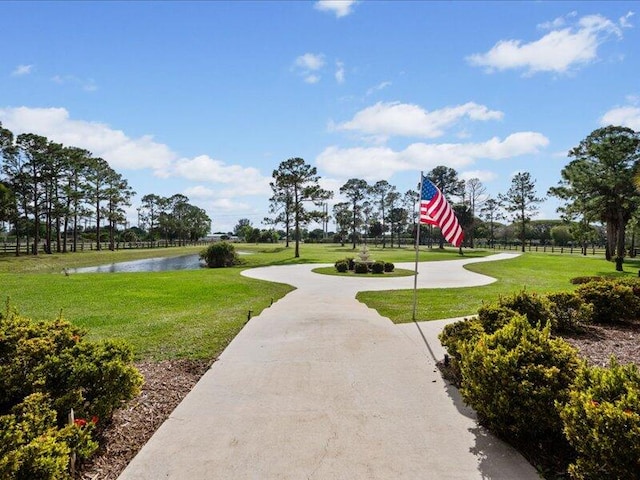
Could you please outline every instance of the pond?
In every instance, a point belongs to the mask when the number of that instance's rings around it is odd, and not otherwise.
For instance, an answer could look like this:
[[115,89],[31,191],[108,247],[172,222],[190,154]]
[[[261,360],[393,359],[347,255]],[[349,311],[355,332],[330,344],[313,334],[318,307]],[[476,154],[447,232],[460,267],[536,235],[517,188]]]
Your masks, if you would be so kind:
[[159,258],[154,258],[123,262],[113,263],[99,266],[68,269],[68,273],[110,273],[125,272],[129,273],[134,272],[158,272],[180,270],[194,270],[203,267],[204,263],[200,260],[198,254],[191,254],[182,256]]

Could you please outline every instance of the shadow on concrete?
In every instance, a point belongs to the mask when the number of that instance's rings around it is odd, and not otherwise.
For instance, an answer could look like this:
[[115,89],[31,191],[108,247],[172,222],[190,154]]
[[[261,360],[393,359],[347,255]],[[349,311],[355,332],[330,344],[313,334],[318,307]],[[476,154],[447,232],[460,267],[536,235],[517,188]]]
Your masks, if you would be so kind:
[[414,320],[413,322],[418,330],[423,341],[428,350],[431,357],[434,361],[437,364],[438,360],[435,355],[435,354],[418,322]]

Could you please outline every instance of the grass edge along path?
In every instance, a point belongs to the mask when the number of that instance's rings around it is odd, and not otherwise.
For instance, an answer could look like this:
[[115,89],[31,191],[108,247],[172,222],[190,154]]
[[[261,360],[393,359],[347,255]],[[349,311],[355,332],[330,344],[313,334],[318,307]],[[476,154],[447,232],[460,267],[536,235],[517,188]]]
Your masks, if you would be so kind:
[[[492,302],[503,296],[523,290],[542,294],[554,292],[574,290],[577,286],[570,283],[571,278],[582,276],[636,276],[640,261],[632,259],[626,260],[624,272],[615,272],[613,263],[607,261],[600,257],[589,257],[532,253],[528,252],[512,259],[469,264],[464,266],[468,270],[493,277],[496,281],[488,285],[477,287],[421,289],[417,291],[416,321],[426,321],[475,315],[484,302]],[[414,295],[414,290],[360,291],[355,298],[376,310],[383,316],[390,318],[395,323],[411,323]],[[421,274],[428,275],[428,270]]]

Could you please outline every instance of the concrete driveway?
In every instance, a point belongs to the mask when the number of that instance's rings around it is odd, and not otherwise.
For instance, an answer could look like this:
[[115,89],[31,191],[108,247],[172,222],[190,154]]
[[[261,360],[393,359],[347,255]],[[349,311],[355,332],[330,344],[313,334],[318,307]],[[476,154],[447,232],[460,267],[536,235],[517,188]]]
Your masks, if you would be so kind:
[[[249,277],[290,284],[298,288],[250,321],[120,476],[120,480],[291,479],[353,480],[388,479],[485,479],[524,480],[540,478],[533,467],[519,454],[478,426],[473,412],[463,404],[456,389],[443,380],[434,362],[444,354],[436,336],[446,321],[396,325],[355,299],[357,291],[413,288],[413,277],[382,279],[327,276],[311,273],[316,264],[251,269],[242,273]],[[419,288],[470,286],[492,283],[493,279],[464,270],[463,264],[512,258],[511,253],[482,258],[420,263]],[[396,264],[400,268],[414,268],[412,264]]]

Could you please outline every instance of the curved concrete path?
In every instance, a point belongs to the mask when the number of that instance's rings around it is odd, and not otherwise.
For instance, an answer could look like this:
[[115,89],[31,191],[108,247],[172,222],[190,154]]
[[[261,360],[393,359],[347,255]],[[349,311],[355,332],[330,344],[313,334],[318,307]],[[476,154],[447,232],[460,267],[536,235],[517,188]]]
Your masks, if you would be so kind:
[[[124,471],[118,480],[304,479],[337,480],[453,479],[460,480],[487,479],[520,480],[539,479],[535,469],[519,454],[478,426],[472,411],[463,404],[456,389],[443,380],[434,362],[444,354],[436,337],[445,321],[396,325],[355,299],[356,291],[413,288],[413,276],[384,279],[349,278],[312,274],[316,264],[251,269],[243,272],[245,276],[290,284],[298,288],[250,321]],[[420,263],[419,288],[468,286],[492,283],[493,279],[467,271],[463,264],[514,257],[508,253],[477,259]],[[412,264],[396,264],[400,268],[414,268]]]

